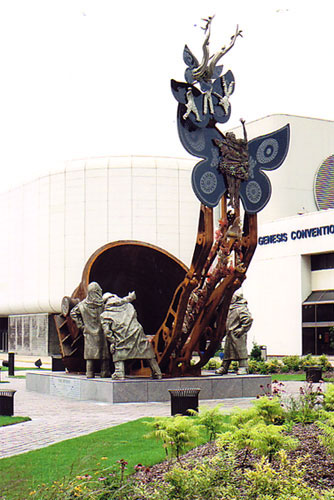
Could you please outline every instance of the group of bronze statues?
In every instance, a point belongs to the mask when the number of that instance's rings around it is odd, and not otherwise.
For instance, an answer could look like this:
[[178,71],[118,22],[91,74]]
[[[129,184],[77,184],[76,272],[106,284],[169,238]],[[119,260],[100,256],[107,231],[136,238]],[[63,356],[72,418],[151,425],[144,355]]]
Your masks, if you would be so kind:
[[[125,378],[125,370],[124,361],[132,359],[146,359],[154,379],[161,379],[162,375],[151,345],[146,336],[142,326],[138,321],[136,311],[132,303],[136,298],[135,291],[122,298],[109,292],[103,293],[99,283],[91,282],[88,286],[86,298],[72,308],[70,315],[80,330],[84,333],[84,357],[86,361],[86,372],[87,378],[95,378],[95,361],[100,360],[100,374],[103,378],[111,376],[110,369],[110,353],[115,369],[111,379],[119,380]],[[221,375],[227,373],[232,360],[239,361],[239,367],[238,374],[246,374],[248,365],[247,340],[247,334],[253,321],[242,293],[238,290],[234,293],[229,310],[226,325],[226,338],[222,365],[215,373]]]
[[101,362],[100,377],[110,377],[109,359],[111,354],[115,369],[112,379],[125,379],[124,361],[130,359],[146,359],[151,369],[152,378],[160,379],[162,375],[151,346],[147,339],[142,326],[138,321],[136,311],[132,303],[136,298],[136,293],[132,292],[123,298],[108,292],[102,295],[102,290],[99,284],[92,281],[88,286],[87,297],[74,307],[71,311],[71,317],[79,328],[83,330],[84,340],[84,357],[86,361],[86,372],[87,378],[95,378],[94,364],[97,359]]

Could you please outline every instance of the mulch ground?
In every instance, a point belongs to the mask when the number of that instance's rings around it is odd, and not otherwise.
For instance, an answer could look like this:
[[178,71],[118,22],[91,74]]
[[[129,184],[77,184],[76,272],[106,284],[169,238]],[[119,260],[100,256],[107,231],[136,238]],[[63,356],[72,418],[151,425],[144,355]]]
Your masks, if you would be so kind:
[[294,426],[292,434],[299,440],[299,444],[296,449],[288,453],[288,456],[293,459],[299,457],[303,458],[303,463],[305,467],[305,481],[311,486],[318,489],[329,488],[334,488],[334,457],[328,454],[325,449],[320,443],[318,437],[320,433],[319,428],[314,424],[304,425],[299,424]]
[[[299,457],[303,458],[303,465],[305,469],[305,481],[309,486],[319,489],[325,489],[334,488],[334,458],[329,455],[319,441],[318,436],[320,432],[318,427],[314,424],[310,424],[303,426],[297,423],[293,428],[291,435],[299,440],[299,445],[295,450],[288,452],[288,457],[293,460]],[[199,462],[205,457],[213,457],[218,451],[214,441],[195,448],[181,457],[182,466],[186,468],[190,468],[194,467],[194,462]],[[143,470],[137,473],[138,479],[145,483],[149,483],[153,481],[163,481],[165,473],[169,470],[171,466],[170,462],[166,461],[155,465],[145,471]],[[257,458],[251,457],[244,466],[250,468]],[[241,466],[243,453],[240,453],[239,467],[244,468]]]

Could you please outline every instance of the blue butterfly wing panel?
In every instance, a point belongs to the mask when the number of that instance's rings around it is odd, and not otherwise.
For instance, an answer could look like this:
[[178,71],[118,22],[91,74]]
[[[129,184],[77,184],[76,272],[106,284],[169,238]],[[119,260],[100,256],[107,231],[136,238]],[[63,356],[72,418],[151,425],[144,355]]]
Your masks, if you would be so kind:
[[198,199],[205,205],[209,207],[215,207],[219,202],[226,190],[225,184],[223,176],[216,168],[212,168],[211,160],[207,159],[195,165],[192,174],[192,187]]
[[271,184],[269,178],[262,170],[274,170],[280,167],[284,161],[288,152],[290,136],[290,128],[289,124],[278,130],[263,136],[255,138],[248,143],[249,165],[249,179],[240,185],[240,195],[244,208],[247,213],[256,213],[263,209],[269,201],[271,194]]
[[213,207],[218,204],[221,197],[225,192],[226,188],[223,176],[218,170],[219,158],[219,149],[214,143],[214,139],[221,140],[222,136],[220,132],[215,127],[209,128],[196,128],[190,120],[184,120],[182,117],[182,110],[180,105],[178,108],[178,130],[180,139],[183,146],[191,155],[204,159],[195,165],[192,174],[192,187],[198,199],[207,206]]

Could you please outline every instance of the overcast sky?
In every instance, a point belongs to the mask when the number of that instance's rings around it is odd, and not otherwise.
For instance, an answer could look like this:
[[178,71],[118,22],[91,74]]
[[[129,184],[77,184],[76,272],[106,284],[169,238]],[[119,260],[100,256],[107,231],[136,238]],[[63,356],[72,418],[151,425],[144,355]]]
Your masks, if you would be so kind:
[[84,157],[137,154],[188,157],[178,140],[175,120],[177,105],[170,91],[170,79],[184,80],[183,48],[186,43],[200,60],[203,37],[201,18],[215,14],[210,45],[211,53],[228,43],[237,23],[243,31],[243,38],[238,38],[234,47],[222,60],[224,71],[233,70],[237,87],[231,99],[232,116],[225,129],[235,126],[241,116],[249,121],[274,113],[285,113],[334,120],[333,84],[334,80],[333,0],[200,0],[163,2],[143,0],[0,0],[0,59],[1,69],[0,92],[0,191],[62,167],[63,161]]

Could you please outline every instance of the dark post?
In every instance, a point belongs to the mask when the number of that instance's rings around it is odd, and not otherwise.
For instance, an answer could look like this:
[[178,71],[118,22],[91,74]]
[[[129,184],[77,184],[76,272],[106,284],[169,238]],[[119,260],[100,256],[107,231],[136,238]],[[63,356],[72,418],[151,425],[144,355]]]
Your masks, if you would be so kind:
[[14,390],[0,390],[0,415],[5,416],[13,416],[14,414],[14,394],[17,392]]
[[310,383],[319,383],[322,378],[322,367],[320,366],[308,366],[310,367],[306,367],[306,381]]
[[13,352],[8,352],[8,375],[10,376],[14,376],[14,363],[15,353]]

